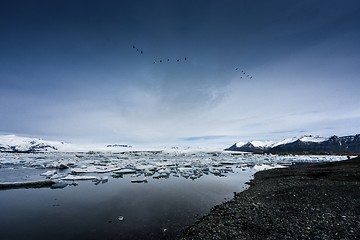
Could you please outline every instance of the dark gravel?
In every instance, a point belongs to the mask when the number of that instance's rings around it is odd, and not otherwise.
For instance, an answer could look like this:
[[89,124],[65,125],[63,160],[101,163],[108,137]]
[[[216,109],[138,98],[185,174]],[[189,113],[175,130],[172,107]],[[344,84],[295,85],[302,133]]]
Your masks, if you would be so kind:
[[310,164],[282,169],[275,169],[256,173],[249,189],[243,192],[235,194],[234,199],[213,208],[209,214],[201,218],[193,225],[184,230],[182,239],[308,239],[360,239],[360,156],[353,159],[339,162],[316,164]]

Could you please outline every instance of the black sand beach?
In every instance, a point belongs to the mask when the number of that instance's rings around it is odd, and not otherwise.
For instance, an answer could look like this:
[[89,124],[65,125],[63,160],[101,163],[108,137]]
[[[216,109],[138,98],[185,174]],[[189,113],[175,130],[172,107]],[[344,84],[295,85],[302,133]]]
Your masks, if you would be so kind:
[[306,239],[360,239],[360,157],[352,159],[339,162],[315,164],[309,164],[282,169],[275,169],[256,173],[249,189],[240,193],[236,193],[232,200],[213,208],[209,214],[201,218],[193,225],[185,229],[182,239]]

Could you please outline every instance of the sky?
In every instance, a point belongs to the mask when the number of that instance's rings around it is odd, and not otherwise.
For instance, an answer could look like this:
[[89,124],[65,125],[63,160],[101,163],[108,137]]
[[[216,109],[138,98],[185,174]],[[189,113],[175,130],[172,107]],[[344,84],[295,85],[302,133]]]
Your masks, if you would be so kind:
[[84,0],[41,1],[29,0],[2,0],[0,10],[0,133],[8,133],[74,142],[113,143],[148,145],[158,144],[175,145],[219,145],[227,147],[238,141],[279,139],[307,134],[326,136],[336,135],[341,136],[360,133],[360,15],[360,1],[356,0],[236,0],[153,0],[110,1]]

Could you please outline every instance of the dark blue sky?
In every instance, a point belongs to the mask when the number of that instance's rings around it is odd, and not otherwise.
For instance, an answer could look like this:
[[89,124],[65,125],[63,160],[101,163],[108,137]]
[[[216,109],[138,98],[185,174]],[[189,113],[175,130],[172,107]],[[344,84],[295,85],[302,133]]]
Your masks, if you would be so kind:
[[208,143],[228,144],[235,140],[278,138],[302,134],[341,135],[360,133],[360,114],[358,90],[360,86],[360,1],[298,1],[292,0],[256,1],[193,1],[20,1],[1,1],[0,16],[0,96],[2,107],[0,118],[0,132],[65,139],[69,141],[151,143],[175,143],[201,141]]

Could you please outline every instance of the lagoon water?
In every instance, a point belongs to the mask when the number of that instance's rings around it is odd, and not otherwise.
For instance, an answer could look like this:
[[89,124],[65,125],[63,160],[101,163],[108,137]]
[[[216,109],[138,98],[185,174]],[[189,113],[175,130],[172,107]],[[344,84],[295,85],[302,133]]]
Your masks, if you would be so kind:
[[[16,189],[0,191],[0,205],[1,239],[5,240],[24,239],[176,239],[181,229],[196,220],[196,216],[200,216],[209,212],[211,207],[232,198],[234,192],[239,192],[245,187],[245,183],[255,171],[247,167],[246,171],[239,170],[224,177],[219,177],[212,175],[207,175],[194,180],[182,178],[171,177],[167,179],[149,179],[148,183],[131,183],[131,175],[126,175],[122,178],[110,178],[107,183],[95,185],[92,181],[82,181],[76,186],[71,186],[61,189]],[[124,217],[122,221],[117,220],[120,216]]]
[[[0,239],[5,240],[28,239],[124,239],[177,239],[183,228],[192,223],[199,217],[209,212],[212,207],[232,198],[234,192],[239,192],[247,188],[245,182],[249,181],[255,172],[270,166],[287,165],[294,161],[312,162],[340,160],[344,157],[330,156],[282,156],[270,155],[234,154],[223,152],[212,153],[150,152],[123,152],[119,153],[57,153],[35,154],[0,154],[0,182],[29,181],[50,178],[65,184],[66,188],[56,189],[46,188],[0,190]],[[132,182],[145,179],[145,182],[137,183]],[[73,177],[78,179],[74,185]],[[92,180],[78,180],[83,178]]]

